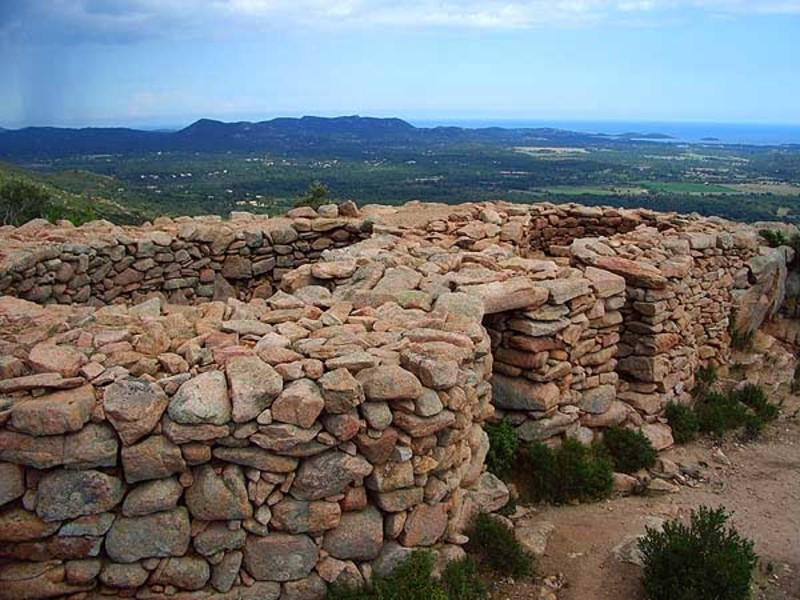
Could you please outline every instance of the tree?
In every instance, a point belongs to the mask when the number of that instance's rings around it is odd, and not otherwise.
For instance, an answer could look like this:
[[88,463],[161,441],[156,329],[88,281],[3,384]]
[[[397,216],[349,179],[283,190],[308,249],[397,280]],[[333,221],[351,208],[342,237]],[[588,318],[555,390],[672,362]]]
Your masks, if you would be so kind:
[[315,209],[322,205],[327,203],[329,190],[327,186],[318,181],[314,181],[309,187],[306,193],[298,198],[295,206],[309,206]]
[[20,225],[32,219],[44,217],[51,205],[51,196],[44,188],[22,180],[10,180],[0,185],[0,220],[3,225]]

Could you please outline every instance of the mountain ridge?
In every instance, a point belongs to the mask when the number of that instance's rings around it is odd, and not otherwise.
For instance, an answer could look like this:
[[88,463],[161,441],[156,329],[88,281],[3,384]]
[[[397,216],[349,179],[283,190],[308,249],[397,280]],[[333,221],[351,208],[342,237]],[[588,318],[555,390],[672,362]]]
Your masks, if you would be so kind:
[[383,118],[352,115],[336,117],[305,116],[300,118],[280,117],[271,120],[226,122],[213,119],[202,118],[177,131],[153,131],[122,127],[99,127],[67,128],[34,126],[17,129],[0,129],[0,157],[15,159],[39,156],[63,156],[80,154],[121,153],[156,151],[270,151],[283,152],[308,151],[309,146],[323,145],[332,150],[361,148],[373,150],[386,145],[403,145],[407,143],[436,145],[447,143],[474,142],[504,144],[521,144],[545,137],[550,141],[594,143],[609,143],[601,136],[550,128],[503,128],[499,127],[469,128],[451,126],[417,127],[397,117]]

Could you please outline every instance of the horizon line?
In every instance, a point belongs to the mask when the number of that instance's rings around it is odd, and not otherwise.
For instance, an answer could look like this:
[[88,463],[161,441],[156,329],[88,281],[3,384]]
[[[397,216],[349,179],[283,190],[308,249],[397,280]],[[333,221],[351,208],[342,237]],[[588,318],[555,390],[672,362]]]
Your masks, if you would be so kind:
[[549,118],[475,115],[471,116],[418,116],[410,117],[394,115],[390,116],[371,114],[344,113],[332,115],[323,113],[317,114],[289,114],[260,118],[200,117],[182,122],[186,124],[168,123],[167,118],[159,124],[155,118],[149,124],[133,124],[140,120],[103,120],[104,124],[33,124],[18,126],[7,126],[0,123],[0,129],[8,131],[17,131],[34,128],[75,129],[128,129],[144,131],[178,131],[204,120],[214,121],[226,124],[243,123],[263,123],[281,119],[291,119],[298,120],[304,118],[335,119],[353,117],[384,120],[398,119],[418,128],[428,128],[437,123],[474,123],[476,126],[460,125],[465,129],[478,129],[486,127],[480,123],[518,123],[523,124],[512,128],[557,128],[552,124],[598,124],[602,123],[615,124],[650,124],[679,125],[683,124],[714,125],[800,127],[800,122],[765,120],[724,120],[685,118],[631,118],[609,117],[555,117]]

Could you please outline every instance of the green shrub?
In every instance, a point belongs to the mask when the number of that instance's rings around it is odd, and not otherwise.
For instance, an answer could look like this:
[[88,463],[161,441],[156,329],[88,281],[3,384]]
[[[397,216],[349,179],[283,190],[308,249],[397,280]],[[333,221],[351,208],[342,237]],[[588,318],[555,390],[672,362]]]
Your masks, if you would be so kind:
[[515,537],[513,531],[500,520],[485,513],[479,513],[467,531],[469,541],[466,547],[467,551],[476,555],[479,561],[498,573],[511,576],[516,578],[530,576],[535,573],[535,558],[522,547]]
[[776,247],[789,245],[790,241],[782,231],[778,230],[760,229],[759,234],[767,243],[771,247]]
[[497,425],[491,424],[487,424],[484,428],[489,438],[489,449],[486,462],[489,471],[502,479],[506,478],[510,475],[514,465],[519,443],[515,428],[508,420],[504,420]]
[[98,214],[90,198],[77,200],[68,204],[60,201],[52,201],[43,212],[41,216],[53,222],[63,219],[67,220],[75,225],[79,226],[98,218]]
[[757,559],[752,542],[741,537],[735,529],[726,527],[728,516],[722,508],[714,510],[701,506],[697,511],[692,512],[689,527],[677,521],[666,522],[662,532],[648,528],[646,536],[638,543],[644,562],[643,582],[647,596],[650,600],[745,600],[750,599],[750,590]]
[[518,507],[518,498],[512,495],[504,506],[497,510],[495,514],[507,517],[511,517],[516,511]]
[[790,390],[792,394],[796,394],[800,389],[800,361],[796,366],[794,370],[793,377],[791,385],[791,390]]
[[765,422],[774,421],[778,416],[780,407],[770,402],[765,391],[759,386],[755,384],[749,383],[740,388],[731,392],[732,397],[752,410],[758,418]]
[[696,381],[702,385],[709,387],[716,383],[717,377],[716,367],[712,364],[708,364],[699,368],[696,374]]
[[699,425],[697,417],[692,409],[688,406],[679,403],[671,402],[666,406],[666,416],[669,424],[672,429],[673,437],[676,443],[683,444],[695,439],[699,431]]
[[695,412],[699,426],[701,432],[713,434],[719,436],[723,435],[726,431],[743,427],[746,438],[753,439],[762,433],[765,424],[776,419],[779,412],[779,407],[771,403],[763,389],[754,384],[747,384],[740,389],[730,391],[726,394],[715,392],[705,393],[695,407]]
[[743,436],[745,440],[755,440],[761,436],[765,427],[766,422],[755,414],[749,413],[745,417],[743,425],[744,425],[744,429]]
[[45,218],[52,205],[52,199],[50,193],[42,187],[22,180],[10,180],[0,184],[0,225],[19,225],[36,218]]
[[329,193],[329,188],[325,185],[318,181],[314,181],[309,187],[306,193],[299,196],[294,207],[308,206],[315,209],[315,210],[321,206],[330,202]]
[[737,329],[737,312],[735,308],[732,308],[729,316],[728,325],[728,332],[731,340],[730,344],[733,349],[740,350],[746,350],[751,346],[752,342],[753,332],[742,332]]
[[434,578],[432,574],[435,561],[432,553],[425,551],[414,551],[391,575],[384,577],[375,576],[369,585],[362,587],[349,587],[331,586],[327,594],[327,600],[461,600],[456,597],[449,597],[440,583]]
[[487,587],[479,576],[476,562],[473,557],[468,556],[463,559],[452,561],[446,565],[441,576],[441,585],[449,600],[481,600],[487,597]]
[[603,434],[603,443],[612,461],[615,470],[624,473],[633,473],[641,469],[648,469],[654,466],[657,458],[657,452],[650,441],[641,431],[617,427],[612,427],[605,430]]
[[612,462],[602,444],[585,445],[574,439],[566,439],[561,447],[554,451],[546,445],[539,443],[533,444],[529,449],[526,468],[530,481],[530,494],[535,501],[547,501],[559,504],[573,500],[586,501],[598,500],[608,496],[613,488],[613,471]]
[[698,402],[695,407],[700,432],[721,436],[728,430],[739,428],[745,424],[747,413],[746,407],[729,394],[724,394],[716,392],[711,392]]

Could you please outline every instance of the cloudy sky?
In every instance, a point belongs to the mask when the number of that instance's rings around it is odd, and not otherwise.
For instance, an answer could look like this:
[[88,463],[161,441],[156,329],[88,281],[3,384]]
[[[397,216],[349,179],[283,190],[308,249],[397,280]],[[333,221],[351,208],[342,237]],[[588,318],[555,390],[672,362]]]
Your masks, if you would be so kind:
[[182,125],[200,117],[259,120],[276,116],[358,114],[399,116],[414,120],[480,119],[543,120],[685,120],[800,123],[800,0],[0,0],[0,126],[49,125]]

